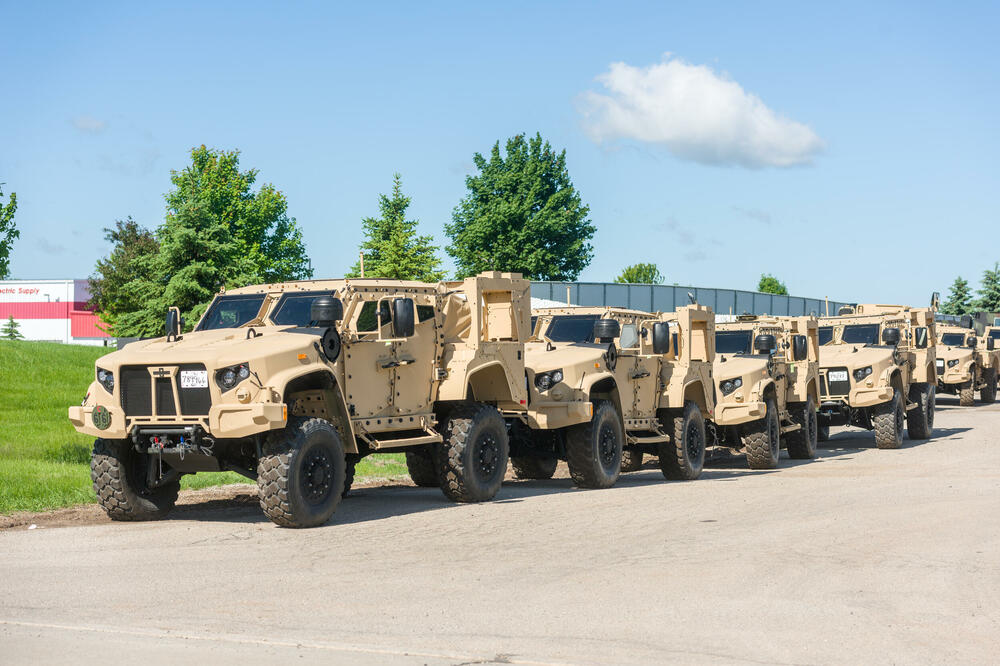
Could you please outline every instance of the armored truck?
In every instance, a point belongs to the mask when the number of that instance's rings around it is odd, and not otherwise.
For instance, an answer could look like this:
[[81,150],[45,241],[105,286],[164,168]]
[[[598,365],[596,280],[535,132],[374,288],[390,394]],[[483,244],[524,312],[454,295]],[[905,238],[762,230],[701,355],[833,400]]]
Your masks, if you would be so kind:
[[[574,480],[582,486],[599,477],[600,488],[613,483],[620,471],[638,470],[644,454],[657,455],[662,473],[669,479],[693,479],[700,475],[704,461],[705,417],[713,413],[714,403],[711,381],[714,316],[710,308],[695,305],[680,308],[676,313],[655,314],[629,309],[572,307],[535,310],[534,341],[525,346],[529,380],[529,418],[542,419],[550,426],[560,422],[569,404],[593,404],[591,422],[568,426],[554,433],[551,428],[534,427],[534,441],[512,436],[512,461],[518,477],[539,478],[551,476],[557,458],[565,456]],[[573,471],[581,467],[574,450],[581,433],[592,433],[601,432],[607,466],[600,475]]]
[[525,383],[524,342],[530,335],[529,283],[515,274],[487,273],[458,282],[427,283],[370,279],[322,280],[261,285],[224,291],[215,297],[193,331],[181,334],[176,308],[166,315],[166,337],[135,342],[97,360],[94,378],[81,405],[69,408],[71,424],[79,431],[96,437],[92,458],[92,478],[101,507],[115,520],[155,519],[164,516],[176,502],[181,474],[231,469],[257,481],[262,510],[278,526],[312,527],[328,520],[351,485],[356,461],[375,452],[405,452],[416,481],[439,486],[448,498],[462,502],[487,501],[498,492],[509,461],[508,419],[525,415],[529,393]]
[[821,318],[819,439],[824,442],[829,436],[829,427],[836,425],[849,425],[874,431],[878,448],[900,448],[905,428],[912,439],[929,439],[933,432],[935,389],[936,328],[933,309],[873,304],[856,306],[838,316]]
[[958,394],[961,406],[972,406],[975,402],[975,392],[979,391],[981,403],[992,404],[996,399],[998,368],[1000,368],[1000,350],[995,349],[996,339],[987,334],[980,339],[973,329],[947,325],[938,327],[939,337],[936,362],[937,380],[937,388],[940,393]]
[[807,459],[816,457],[818,432],[817,409],[820,403],[818,320],[813,316],[785,317],[742,315],[734,322],[716,324],[716,355],[713,372],[718,397],[713,425],[717,441],[729,443],[744,450],[748,464],[753,469],[770,469],[778,466],[782,442],[791,458]]

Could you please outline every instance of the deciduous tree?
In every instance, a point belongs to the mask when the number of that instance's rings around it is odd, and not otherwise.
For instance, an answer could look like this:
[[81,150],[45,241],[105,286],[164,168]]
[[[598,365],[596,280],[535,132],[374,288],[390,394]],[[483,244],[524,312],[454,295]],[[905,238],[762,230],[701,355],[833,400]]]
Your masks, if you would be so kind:
[[19,237],[20,233],[15,224],[14,217],[17,207],[17,200],[16,193],[12,192],[6,205],[2,202],[3,192],[0,187],[0,279],[6,279],[10,274],[10,257],[14,241]]
[[785,284],[770,274],[762,274],[758,284],[758,291],[760,292],[779,295],[788,295],[788,291]]
[[621,274],[615,278],[615,283],[652,284],[663,284],[664,278],[655,263],[637,263],[624,268]]

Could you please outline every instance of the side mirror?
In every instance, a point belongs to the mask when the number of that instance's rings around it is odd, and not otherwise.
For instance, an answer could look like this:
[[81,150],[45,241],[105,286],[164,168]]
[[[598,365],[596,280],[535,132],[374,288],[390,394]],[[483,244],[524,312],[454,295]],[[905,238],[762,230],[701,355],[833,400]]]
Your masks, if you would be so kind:
[[929,338],[928,333],[928,329],[925,327],[919,327],[914,329],[914,346],[918,349],[924,349],[928,347]]
[[343,319],[343,306],[340,300],[327,295],[322,295],[313,300],[310,309],[310,320],[315,326],[324,327],[333,326],[335,322]]
[[977,338],[975,336],[968,338],[967,344],[968,348],[975,349],[977,345]]
[[652,328],[652,343],[653,353],[659,355],[668,354],[670,345],[670,335],[669,324],[666,322],[655,322]]
[[764,353],[769,354],[778,347],[775,336],[770,334],[762,334],[756,336],[754,342],[754,350],[759,353],[764,354]]
[[168,339],[178,337],[180,333],[180,315],[178,307],[172,307],[168,309],[165,320],[165,334]]
[[593,330],[593,335],[596,340],[602,343],[612,342],[616,338],[620,336],[621,329],[620,324],[617,320],[611,319],[600,319],[595,322]]
[[798,361],[805,361],[808,357],[808,338],[804,335],[795,335],[792,342],[793,360]]
[[393,300],[392,309],[392,319],[393,333],[394,337],[401,338],[409,337],[414,334],[415,322],[415,306],[412,298],[397,298]]
[[995,347],[995,339],[992,337],[987,337],[986,340],[986,347],[988,351],[993,351]]
[[897,346],[900,341],[900,332],[898,328],[893,327],[884,329],[882,335],[882,340],[885,345],[892,346]]

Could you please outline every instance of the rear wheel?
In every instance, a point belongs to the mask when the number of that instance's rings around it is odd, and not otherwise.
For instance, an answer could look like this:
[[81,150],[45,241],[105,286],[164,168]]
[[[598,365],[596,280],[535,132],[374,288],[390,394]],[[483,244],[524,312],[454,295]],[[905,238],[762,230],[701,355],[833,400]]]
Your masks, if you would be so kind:
[[974,398],[975,386],[975,369],[974,366],[971,370],[971,375],[972,379],[962,384],[959,388],[959,396],[960,406],[973,406],[975,402]]
[[766,403],[766,413],[764,418],[745,427],[743,438],[748,464],[751,469],[772,469],[777,467],[780,456],[780,424],[777,411],[777,407],[773,398],[767,398]]
[[980,392],[980,401],[985,404],[990,404],[994,402],[996,398],[998,377],[996,368],[990,368],[984,371],[984,385]]
[[698,478],[703,468],[706,448],[706,437],[704,419],[697,404],[692,401],[688,401],[681,416],[672,419],[672,434],[670,442],[660,442],[658,457],[661,470],[665,478],[673,480],[692,480]]
[[614,485],[620,474],[624,435],[622,423],[612,403],[605,400],[595,401],[592,419],[587,423],[570,426],[567,431],[566,442],[567,462],[574,485],[584,488],[606,488]]
[[825,442],[829,441],[830,435],[830,425],[819,425],[817,429],[817,440],[820,442]]
[[258,463],[258,486],[260,506],[267,517],[280,526],[301,528],[321,525],[331,517],[339,504],[345,489],[347,461],[336,428],[326,420],[318,418],[297,418],[291,419],[284,429],[270,433],[265,441],[264,452]]
[[128,440],[115,440],[97,439],[94,444],[91,461],[91,477],[98,502],[111,519],[122,521],[154,520],[163,518],[175,505],[180,485],[179,477],[154,488],[149,488],[147,477],[148,455],[136,452]]
[[494,407],[479,403],[464,403],[452,409],[448,416],[440,456],[436,456],[438,465],[438,477],[441,481],[441,489],[449,499],[459,502],[478,502],[490,500],[499,492],[508,465],[509,453],[509,443],[506,425],[500,413]]
[[342,497],[346,497],[350,491],[355,478],[356,466],[361,458],[358,454],[345,454],[345,477],[344,488],[342,492]]
[[630,449],[624,449],[622,455],[622,459],[621,472],[633,472],[637,471],[641,468],[643,460],[643,452]]
[[908,411],[906,415],[907,434],[910,439],[922,440],[931,439],[933,429],[936,387],[928,384],[913,384],[910,390],[910,401],[917,403],[918,406]]
[[789,456],[794,459],[811,459],[816,457],[818,437],[818,428],[817,415],[814,401],[810,395],[806,403],[800,403],[789,409],[792,421],[801,427],[797,430],[786,434],[786,445]]
[[872,417],[875,433],[876,446],[881,449],[898,449],[902,445],[904,422],[904,410],[901,394],[897,388],[891,401],[877,408]]
[[527,456],[525,457],[512,457],[511,462],[516,477],[520,479],[551,479],[555,472],[558,464],[557,458],[544,458]]
[[408,472],[414,484],[421,487],[440,487],[440,483],[437,470],[430,451],[426,446],[422,446],[405,452],[405,456]]

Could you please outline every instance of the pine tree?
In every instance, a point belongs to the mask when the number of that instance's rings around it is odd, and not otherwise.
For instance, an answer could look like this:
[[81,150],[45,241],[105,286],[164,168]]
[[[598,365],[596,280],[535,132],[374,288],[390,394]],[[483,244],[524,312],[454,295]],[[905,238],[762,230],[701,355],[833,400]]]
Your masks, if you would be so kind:
[[[364,276],[370,278],[382,278],[436,282],[445,276],[430,235],[417,235],[417,220],[406,220],[406,211],[412,199],[402,193],[400,174],[396,173],[393,178],[392,195],[379,195],[380,216],[366,218],[362,221],[365,239],[360,248],[364,255]],[[347,277],[359,277],[361,273],[360,260],[353,267]]]
[[23,335],[19,332],[19,326],[13,317],[13,315],[10,315],[8,320],[0,331],[0,337],[11,340],[23,339]]
[[976,303],[976,307],[981,311],[988,312],[1000,312],[1000,263],[995,263],[994,268],[990,269],[984,271],[981,287],[978,291],[980,297]]
[[960,276],[958,276],[951,286],[947,301],[942,305],[941,310],[942,314],[959,315],[970,313],[973,309],[972,300],[972,295],[969,283]]

